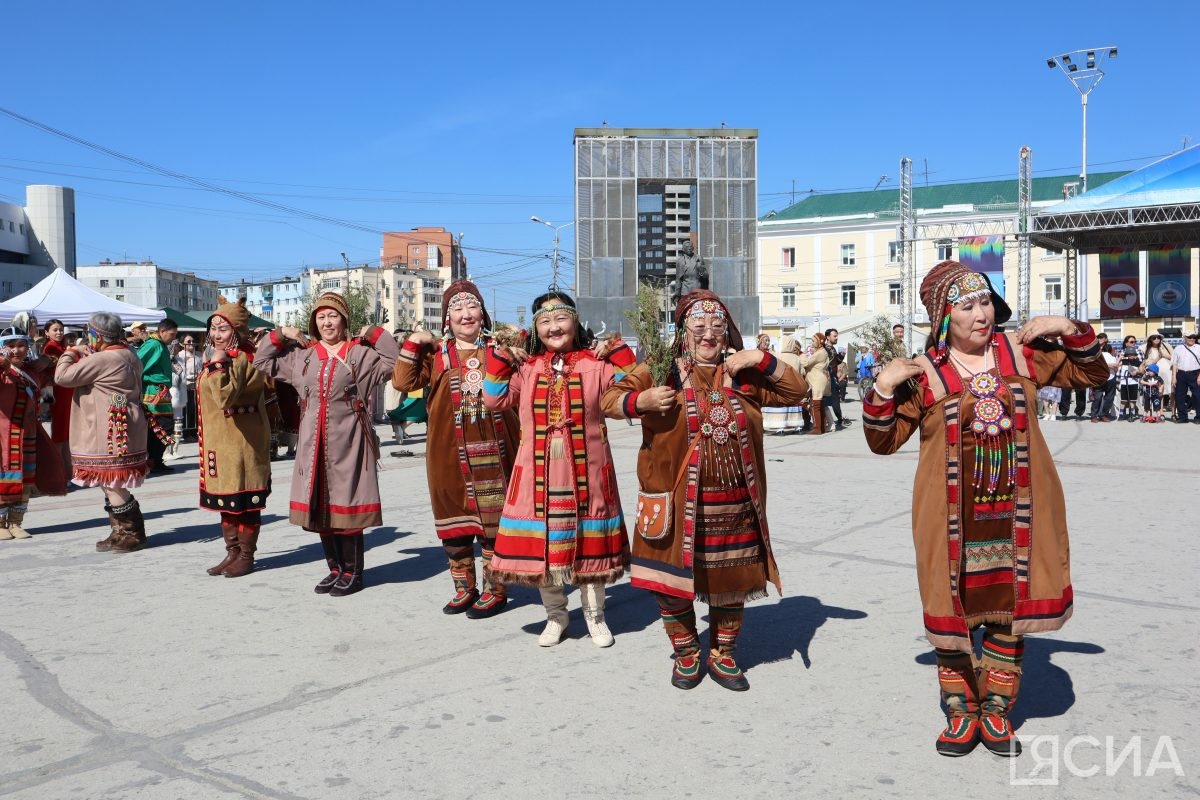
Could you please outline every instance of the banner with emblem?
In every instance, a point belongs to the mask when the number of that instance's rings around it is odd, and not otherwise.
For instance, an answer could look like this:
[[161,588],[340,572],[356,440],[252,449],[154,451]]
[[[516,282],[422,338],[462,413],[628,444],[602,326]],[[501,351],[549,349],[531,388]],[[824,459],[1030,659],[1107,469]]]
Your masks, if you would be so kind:
[[972,270],[987,275],[994,289],[1001,297],[1005,297],[1005,283],[1003,267],[1005,244],[1003,236],[974,236],[959,238],[959,262]]
[[1189,315],[1189,300],[1191,292],[1191,248],[1168,245],[1148,250],[1147,316],[1152,317],[1180,317]]
[[1139,250],[1132,248],[1102,248],[1099,253],[1099,268],[1101,299],[1100,319],[1117,319],[1141,316],[1140,297]]

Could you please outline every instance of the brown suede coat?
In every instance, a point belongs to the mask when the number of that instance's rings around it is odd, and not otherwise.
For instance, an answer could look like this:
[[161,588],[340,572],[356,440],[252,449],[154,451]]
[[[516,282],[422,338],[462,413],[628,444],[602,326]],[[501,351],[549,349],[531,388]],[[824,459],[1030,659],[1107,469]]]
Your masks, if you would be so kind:
[[236,349],[226,361],[205,363],[198,375],[196,393],[198,401],[200,480],[200,507],[220,512],[237,513],[264,509],[271,485],[270,430],[265,403],[266,377],[252,365],[250,354]]

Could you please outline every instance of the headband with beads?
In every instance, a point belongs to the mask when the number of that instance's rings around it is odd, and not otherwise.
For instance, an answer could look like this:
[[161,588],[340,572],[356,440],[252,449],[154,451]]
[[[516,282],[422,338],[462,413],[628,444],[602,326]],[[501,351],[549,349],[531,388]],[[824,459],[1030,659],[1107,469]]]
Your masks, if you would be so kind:
[[711,299],[704,299],[693,303],[689,308],[686,316],[695,318],[710,315],[718,316],[724,319],[727,315],[725,309],[719,302]]
[[558,303],[547,301],[540,306],[535,312],[533,316],[535,322],[540,316],[558,311],[568,311],[572,316],[577,318],[578,314],[577,310],[573,307],[565,303]]
[[954,280],[947,292],[945,312],[939,326],[936,341],[936,353],[938,362],[944,361],[948,353],[948,332],[950,320],[950,311],[953,306],[990,295],[991,291],[988,282],[982,274],[974,272],[969,272]]

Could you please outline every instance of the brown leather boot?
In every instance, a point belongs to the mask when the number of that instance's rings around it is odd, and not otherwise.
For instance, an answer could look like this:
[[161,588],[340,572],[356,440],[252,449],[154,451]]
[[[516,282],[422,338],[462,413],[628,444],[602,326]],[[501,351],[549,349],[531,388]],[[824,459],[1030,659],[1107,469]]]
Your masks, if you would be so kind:
[[118,531],[113,540],[111,552],[132,552],[143,548],[145,543],[145,535],[144,522],[137,499],[132,497],[129,502],[118,507],[114,507],[112,513],[118,525]]
[[813,419],[813,428],[805,435],[820,435],[824,433],[824,426],[825,424],[823,403],[821,398],[813,398],[810,411]]
[[475,561],[473,557],[458,559],[449,559],[450,573],[456,593],[443,608],[443,613],[449,615],[460,614],[469,610],[479,597],[477,586]]
[[254,559],[260,526],[249,524],[238,524],[236,527],[239,546],[239,557],[224,572],[225,577],[230,578],[242,577],[254,572]]
[[314,592],[320,594],[329,594],[341,574],[342,566],[336,535],[321,533],[320,539],[329,572],[314,588]]
[[207,574],[214,576],[220,576],[238,558],[239,548],[238,533],[236,524],[227,522],[223,519],[221,523],[221,528],[226,550],[226,555],[220,563],[206,570]]
[[107,552],[111,550],[114,539],[119,533],[119,525],[113,514],[112,507],[106,499],[104,506],[110,526],[110,533],[108,537],[95,543],[95,547],[98,552]]
[[328,594],[332,597],[341,597],[362,591],[363,585],[364,555],[364,534],[360,531],[355,533],[334,536],[340,549],[343,571]]

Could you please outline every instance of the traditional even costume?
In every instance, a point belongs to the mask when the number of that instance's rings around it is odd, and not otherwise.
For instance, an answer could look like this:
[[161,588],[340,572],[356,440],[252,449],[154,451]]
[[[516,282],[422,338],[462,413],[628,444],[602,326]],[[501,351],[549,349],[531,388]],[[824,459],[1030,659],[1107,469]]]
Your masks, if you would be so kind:
[[364,564],[363,530],[383,523],[378,482],[378,442],[365,400],[377,386],[390,378],[399,349],[394,339],[378,326],[369,327],[361,337],[347,338],[332,354],[317,340],[316,313],[322,309],[334,309],[349,323],[349,310],[342,295],[330,291],[319,297],[307,330],[314,341],[304,346],[273,331],[263,341],[254,358],[253,365],[274,380],[290,384],[300,395],[301,415],[298,447],[290,494],[290,522],[319,533],[330,572],[314,591],[340,597],[361,590]]
[[271,490],[270,429],[266,411],[266,376],[252,365],[254,350],[248,327],[249,315],[244,299],[220,306],[208,320],[210,326],[215,318],[233,327],[233,340],[225,352],[228,357],[216,362],[208,352],[196,380],[197,416],[200,470],[200,507],[220,513],[222,534],[226,550],[226,558],[206,572],[213,576],[240,577],[253,572],[262,513]]
[[167,449],[175,443],[173,435],[173,408],[170,392],[174,377],[174,362],[167,347],[157,332],[149,335],[136,351],[143,367],[142,376],[142,402],[145,412],[149,435],[147,442],[149,459],[152,470],[164,467],[164,457]]
[[[428,410],[426,460],[428,483],[436,532],[449,561],[455,595],[442,610],[449,615],[465,612],[469,618],[490,617],[502,610],[508,601],[504,582],[493,577],[492,562],[498,524],[517,447],[519,424],[515,410],[492,411],[483,406],[482,394],[487,343],[482,337],[471,348],[458,343],[449,330],[449,311],[458,304],[473,304],[482,310],[484,331],[492,325],[476,285],[463,279],[452,283],[443,294],[442,313],[446,337],[434,348],[423,347],[407,340],[401,349],[391,383],[400,392],[412,392],[427,387]],[[482,585],[477,587],[474,541],[481,542]]]
[[782,590],[771,548],[766,515],[766,490],[761,407],[798,405],[809,389],[797,372],[765,350],[758,363],[730,376],[722,364],[705,365],[695,362],[687,348],[686,322],[690,314],[723,318],[727,327],[727,345],[741,351],[742,338],[720,297],[704,289],[682,297],[675,309],[677,361],[667,384],[676,390],[677,403],[667,412],[638,413],[636,406],[638,394],[654,386],[648,367],[640,365],[604,393],[604,412],[612,418],[641,418],[643,440],[638,459],[639,498],[633,545],[632,585],[654,592],[675,657],[672,684],[690,690],[704,677],[693,601],[698,598],[710,606],[708,671],[719,684],[735,690],[748,689],[748,683],[733,657],[746,602],[766,596],[768,582]]
[[[629,547],[601,403],[602,394],[634,364],[633,352],[621,343],[602,360],[586,349],[536,353],[518,369],[489,346],[482,399],[490,410],[518,409],[522,437],[500,520],[492,564],[493,579],[539,586],[549,623],[538,643],[545,647],[558,643],[568,627],[564,584],[579,584],[584,615],[595,643],[604,647],[613,643],[603,619],[604,586],[621,578],[629,565]],[[534,309],[534,324],[542,314],[575,313],[574,306],[555,298]]]
[[[1012,314],[985,277],[952,260],[936,265],[922,282],[921,297],[936,330],[930,350],[915,360],[925,370],[919,378],[897,388],[893,399],[872,391],[864,401],[864,427],[868,444],[875,453],[890,454],[900,448],[915,431],[921,430],[920,454],[913,489],[913,534],[926,634],[937,653],[939,682],[950,720],[938,741],[939,753],[961,756],[979,741],[1001,756],[1020,752],[1008,718],[1021,682],[1024,634],[1058,630],[1072,614],[1072,595],[1064,497],[1053,460],[1038,426],[1035,395],[1041,385],[1081,388],[1102,385],[1109,376],[1091,327],[1077,322],[1077,333],[1054,342],[1042,338],[1023,346],[1013,333],[994,332],[985,355],[986,370],[972,375],[948,350],[949,311],[955,304],[990,296],[998,327]],[[982,658],[976,661],[971,632],[984,627]]]

